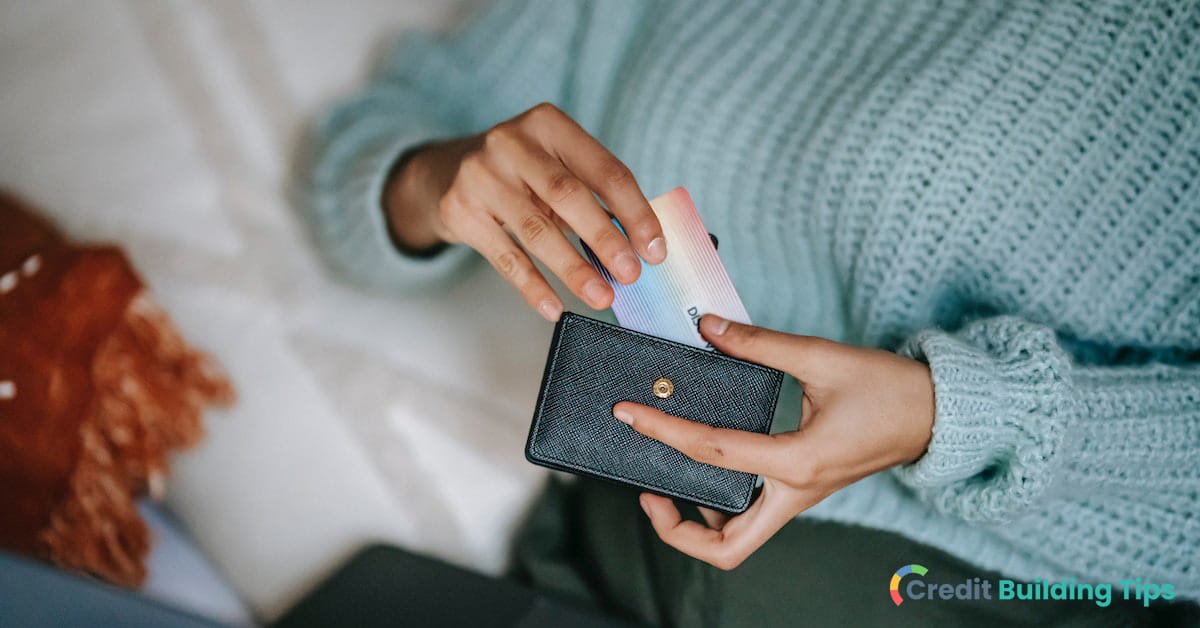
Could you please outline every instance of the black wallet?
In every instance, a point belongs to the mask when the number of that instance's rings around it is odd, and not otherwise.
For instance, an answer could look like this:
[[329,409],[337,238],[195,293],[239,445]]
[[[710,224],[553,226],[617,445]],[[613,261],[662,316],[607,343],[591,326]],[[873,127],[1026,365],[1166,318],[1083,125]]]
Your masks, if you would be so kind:
[[749,507],[757,477],[697,462],[668,446],[642,435],[613,417],[612,408],[619,401],[630,401],[656,407],[663,412],[718,427],[768,434],[783,380],[783,372],[712,351],[677,343],[565,311],[555,328],[526,448],[526,458],[536,464],[573,473],[609,480],[730,513],[741,513]]

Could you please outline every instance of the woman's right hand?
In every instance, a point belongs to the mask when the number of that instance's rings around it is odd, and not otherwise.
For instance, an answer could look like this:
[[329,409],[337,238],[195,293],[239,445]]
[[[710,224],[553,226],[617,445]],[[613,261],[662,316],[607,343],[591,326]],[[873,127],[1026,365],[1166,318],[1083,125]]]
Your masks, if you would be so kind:
[[[563,231],[572,230],[590,247],[619,282],[630,284],[641,274],[638,256],[654,265],[665,259],[666,249],[660,224],[629,169],[572,119],[553,105],[543,103],[479,135],[436,143],[417,150],[390,177],[383,200],[392,237],[401,247],[419,252],[445,242],[462,242],[477,250],[546,320],[557,321],[563,309],[561,301],[529,257],[537,257],[575,294],[596,310],[611,306],[613,290],[566,238]],[[599,196],[628,234],[627,240],[595,197]]]

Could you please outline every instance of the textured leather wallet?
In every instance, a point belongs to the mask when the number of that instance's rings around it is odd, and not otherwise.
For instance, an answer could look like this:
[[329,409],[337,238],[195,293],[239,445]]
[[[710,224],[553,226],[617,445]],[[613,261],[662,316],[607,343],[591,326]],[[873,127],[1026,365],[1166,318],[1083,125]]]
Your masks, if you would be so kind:
[[535,464],[578,474],[610,480],[731,513],[743,512],[749,506],[757,477],[697,462],[674,449],[637,432],[611,415],[616,402],[631,401],[655,407],[666,413],[718,427],[768,434],[783,379],[782,372],[709,350],[692,347],[566,312],[556,325],[526,448],[526,457]]

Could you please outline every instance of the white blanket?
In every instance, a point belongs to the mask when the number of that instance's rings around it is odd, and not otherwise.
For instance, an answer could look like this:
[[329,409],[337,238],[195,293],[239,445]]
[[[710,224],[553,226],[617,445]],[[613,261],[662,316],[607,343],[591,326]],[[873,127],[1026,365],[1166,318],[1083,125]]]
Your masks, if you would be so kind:
[[389,541],[487,572],[501,570],[511,535],[544,475],[524,461],[521,451],[551,330],[485,268],[441,296],[407,300],[355,291],[328,277],[283,190],[300,127],[323,107],[360,84],[376,54],[404,28],[444,28],[474,8],[463,4],[389,0],[216,0],[205,2],[153,0],[5,0],[0,12],[0,182],[42,205],[74,238],[121,243],[190,340],[216,354],[230,371],[241,398],[232,412],[209,415],[207,439],[200,448],[176,459],[169,500],[198,543],[263,620],[275,617],[358,547],[374,540]]

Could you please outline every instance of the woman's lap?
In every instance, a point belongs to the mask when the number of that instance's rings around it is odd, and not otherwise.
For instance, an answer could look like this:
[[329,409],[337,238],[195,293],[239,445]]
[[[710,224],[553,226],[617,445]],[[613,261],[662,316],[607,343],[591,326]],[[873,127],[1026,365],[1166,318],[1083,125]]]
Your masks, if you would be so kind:
[[[941,551],[884,531],[803,519],[793,521],[739,567],[726,573],[683,555],[659,541],[638,505],[636,491],[606,483],[584,479],[570,484],[554,479],[536,506],[516,545],[515,576],[541,589],[568,597],[586,606],[608,610],[646,624],[682,626],[869,625],[957,625],[969,622],[974,627],[1026,625],[1144,625],[1152,619],[1144,608],[1116,602],[1102,608],[1089,601],[911,600],[897,608],[889,595],[888,584],[896,569],[914,562],[926,566],[939,583],[959,583],[978,577],[994,582],[1002,576],[972,566]],[[696,511],[688,507],[684,515],[699,520]]]

